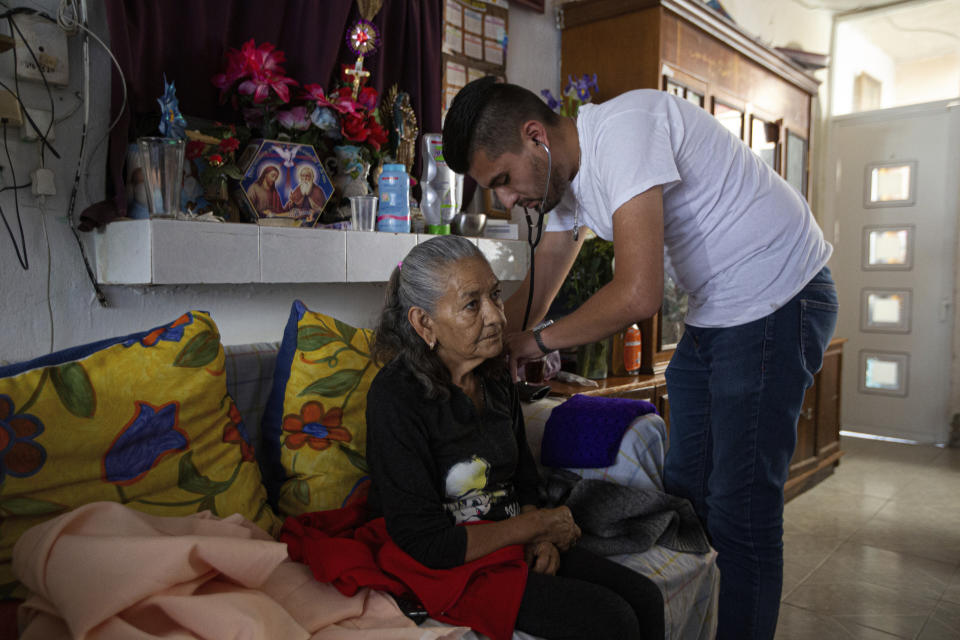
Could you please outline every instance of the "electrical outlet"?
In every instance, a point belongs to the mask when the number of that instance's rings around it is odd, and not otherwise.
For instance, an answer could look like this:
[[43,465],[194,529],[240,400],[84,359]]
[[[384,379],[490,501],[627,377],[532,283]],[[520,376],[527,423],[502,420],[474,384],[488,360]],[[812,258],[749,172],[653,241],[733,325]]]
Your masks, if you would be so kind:
[[[14,28],[13,33],[15,42],[17,61],[16,73],[20,79],[34,81],[42,83],[44,76],[50,85],[65,86],[69,83],[68,62],[68,47],[66,35],[56,23],[32,15],[18,15],[13,18],[23,36]],[[44,73],[41,77],[40,68]]]
[[[31,108],[27,107],[26,111],[36,124],[41,133],[46,137],[48,141],[52,142],[55,137],[55,127],[51,126],[52,113],[48,110]],[[34,141],[40,139],[36,131],[25,117],[24,122],[21,128],[21,140],[26,141]]]

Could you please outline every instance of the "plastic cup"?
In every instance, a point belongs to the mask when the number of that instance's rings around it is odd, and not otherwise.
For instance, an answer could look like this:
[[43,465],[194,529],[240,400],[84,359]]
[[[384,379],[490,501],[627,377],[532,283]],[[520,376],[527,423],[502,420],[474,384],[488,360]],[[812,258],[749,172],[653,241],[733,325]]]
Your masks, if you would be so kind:
[[145,137],[137,139],[147,197],[147,205],[150,217],[175,217],[180,210],[185,145],[184,140],[158,137]]
[[360,231],[375,231],[376,219],[379,200],[377,196],[369,195],[361,196],[349,196],[353,225],[353,229]]

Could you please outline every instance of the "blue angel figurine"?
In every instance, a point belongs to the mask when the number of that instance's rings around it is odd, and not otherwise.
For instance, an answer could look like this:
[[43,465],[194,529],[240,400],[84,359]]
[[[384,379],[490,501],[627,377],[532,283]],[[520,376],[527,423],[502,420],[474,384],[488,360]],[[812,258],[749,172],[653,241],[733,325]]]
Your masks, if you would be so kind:
[[185,131],[186,121],[180,111],[177,97],[175,87],[173,83],[168,83],[164,73],[164,93],[162,97],[158,99],[161,109],[161,116],[159,128],[162,135],[167,138],[186,139]]

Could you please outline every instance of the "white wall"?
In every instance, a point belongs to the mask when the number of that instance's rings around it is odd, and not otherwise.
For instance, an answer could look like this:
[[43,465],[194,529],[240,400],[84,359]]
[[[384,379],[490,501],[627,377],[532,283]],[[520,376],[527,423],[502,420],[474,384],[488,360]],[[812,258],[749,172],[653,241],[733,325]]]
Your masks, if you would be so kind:
[[832,115],[841,115],[854,112],[854,81],[858,74],[866,73],[881,82],[881,108],[894,106],[896,69],[891,57],[867,40],[855,25],[847,22],[838,22],[836,36],[836,49],[833,56],[834,65]]
[[960,95],[960,57],[956,54],[910,61],[898,64],[895,70],[895,106],[907,105],[948,99]]

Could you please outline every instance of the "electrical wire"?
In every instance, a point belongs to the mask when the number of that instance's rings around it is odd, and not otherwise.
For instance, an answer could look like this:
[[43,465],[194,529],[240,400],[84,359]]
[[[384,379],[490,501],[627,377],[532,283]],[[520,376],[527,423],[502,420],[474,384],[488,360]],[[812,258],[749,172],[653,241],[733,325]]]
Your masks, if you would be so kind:
[[13,95],[20,105],[24,116],[37,134],[42,143],[59,159],[62,157],[60,155],[56,150],[49,142],[41,131],[39,127],[30,115],[26,107],[18,95],[5,83],[0,80],[0,88],[5,89]]
[[41,225],[47,250],[46,289],[46,298],[50,328],[49,333],[49,353],[54,352],[54,347],[55,325],[51,299],[52,263],[52,253],[49,234],[46,225],[47,212],[45,204],[46,197],[41,195],[37,197],[37,203],[41,213]]
[[[25,271],[29,270],[29,262],[22,221],[19,205],[18,190],[14,188],[14,200],[20,239],[20,244],[18,245],[13,231],[1,207],[0,210],[0,215],[13,245],[19,263]],[[5,117],[0,123],[2,129],[4,148],[8,162],[13,182],[16,183],[15,171],[10,154],[7,137],[7,121]]]
[[[77,165],[69,199],[66,215],[71,230],[78,245],[88,278],[93,288],[99,303],[102,307],[109,307],[108,300],[97,282],[95,277],[83,243],[79,235],[78,226],[74,219],[74,215],[80,184],[81,171],[84,165],[84,155],[89,125],[89,101],[90,92],[89,87],[90,81],[89,36],[92,32],[84,27],[83,54],[82,68],[83,72],[83,101],[84,114],[80,137],[80,146]],[[86,21],[86,8],[84,3],[82,7],[82,15],[78,17],[77,25]]]
[[[16,23],[13,16],[9,16],[7,20],[11,30],[11,35],[15,29],[21,40],[22,40],[39,72],[45,88],[47,92],[50,105],[50,121],[46,131],[43,136],[43,142],[49,145],[48,138],[53,127],[55,119],[55,106],[52,91],[43,68],[33,50],[33,48]],[[19,82],[19,74],[15,70],[14,77],[16,90],[18,97],[20,93]],[[40,158],[40,166],[44,167],[44,154],[45,146],[41,143]],[[16,50],[14,46],[14,68],[16,69],[19,65]]]

